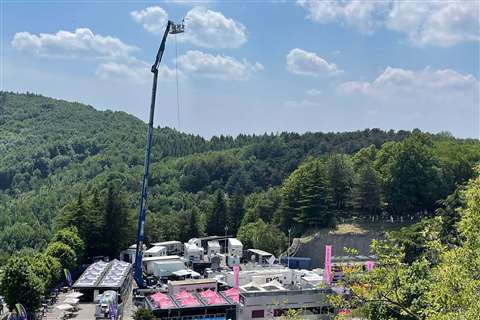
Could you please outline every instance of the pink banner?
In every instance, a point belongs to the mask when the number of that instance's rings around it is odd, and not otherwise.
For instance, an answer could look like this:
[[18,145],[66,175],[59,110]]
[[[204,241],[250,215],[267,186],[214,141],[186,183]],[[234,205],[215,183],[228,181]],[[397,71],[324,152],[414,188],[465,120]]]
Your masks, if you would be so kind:
[[366,264],[367,271],[371,271],[375,266],[375,262],[373,261],[367,261]]
[[234,265],[233,267],[234,277],[234,288],[238,289],[239,287],[239,277],[240,267],[238,265]]
[[330,285],[332,280],[331,263],[331,254],[332,246],[330,245],[326,245],[325,248],[325,277],[326,283]]

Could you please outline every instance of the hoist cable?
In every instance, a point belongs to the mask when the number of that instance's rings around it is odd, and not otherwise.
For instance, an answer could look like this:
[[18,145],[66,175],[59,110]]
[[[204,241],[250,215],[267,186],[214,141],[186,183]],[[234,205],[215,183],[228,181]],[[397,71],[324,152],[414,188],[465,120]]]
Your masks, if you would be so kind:
[[177,63],[178,57],[178,49],[177,40],[177,36],[175,33],[175,67],[176,85],[176,89],[177,109],[177,130],[180,131],[180,109],[179,94],[179,90],[178,71],[178,61]]

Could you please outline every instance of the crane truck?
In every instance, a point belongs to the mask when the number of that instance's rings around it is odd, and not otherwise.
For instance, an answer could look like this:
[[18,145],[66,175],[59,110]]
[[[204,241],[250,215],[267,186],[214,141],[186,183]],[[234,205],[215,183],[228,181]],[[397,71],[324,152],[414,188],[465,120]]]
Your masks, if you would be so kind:
[[177,24],[169,20],[166,26],[161,43],[156,56],[155,61],[151,68],[151,72],[153,73],[153,80],[149,118],[147,133],[144,167],[144,171],[141,189],[141,195],[139,212],[138,217],[138,222],[136,244],[136,249],[134,267],[134,279],[139,289],[142,289],[146,287],[145,282],[143,277],[142,262],[144,251],[144,237],[146,214],[146,207],[148,192],[149,169],[150,165],[153,134],[153,126],[156,96],[157,87],[158,71],[163,55],[168,34],[176,34],[184,32],[184,23]]

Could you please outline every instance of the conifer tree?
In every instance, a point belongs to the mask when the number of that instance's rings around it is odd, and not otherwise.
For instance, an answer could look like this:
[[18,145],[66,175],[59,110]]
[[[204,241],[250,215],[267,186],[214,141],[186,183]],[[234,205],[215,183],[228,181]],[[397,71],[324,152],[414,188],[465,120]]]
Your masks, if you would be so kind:
[[237,186],[233,195],[228,202],[228,215],[227,220],[230,231],[231,230],[232,234],[236,234],[241,222],[244,215],[244,209],[245,197],[242,189]]
[[224,196],[222,190],[218,190],[215,194],[212,209],[207,222],[207,227],[206,225],[208,235],[222,235],[227,222],[226,219],[226,206]]
[[372,162],[366,162],[363,166],[358,169],[358,176],[353,191],[353,202],[354,208],[364,215],[375,215],[380,212],[381,198],[381,191],[379,175],[375,170]]

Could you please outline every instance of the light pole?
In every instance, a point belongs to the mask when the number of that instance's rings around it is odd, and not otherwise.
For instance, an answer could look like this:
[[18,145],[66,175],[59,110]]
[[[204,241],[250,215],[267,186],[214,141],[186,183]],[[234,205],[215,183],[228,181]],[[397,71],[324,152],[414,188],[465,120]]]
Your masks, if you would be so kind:
[[287,265],[289,269],[290,267],[290,263],[289,265],[290,257],[290,249],[291,229],[289,229],[288,232],[288,239],[287,256]]
[[225,234],[225,241],[224,239],[225,243],[225,248],[224,246],[225,253],[228,253],[227,246],[227,235],[228,227],[226,224],[224,228]]

